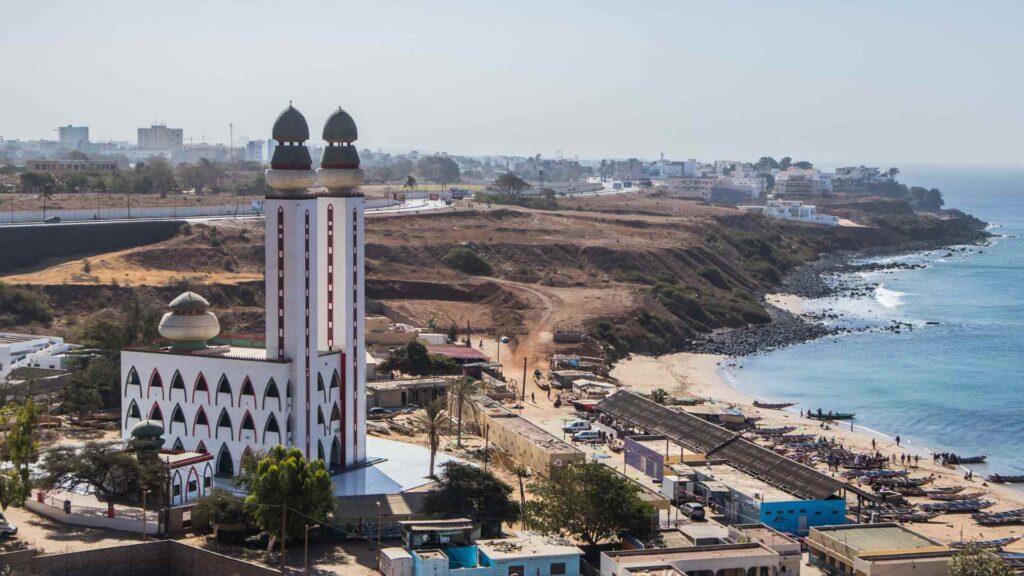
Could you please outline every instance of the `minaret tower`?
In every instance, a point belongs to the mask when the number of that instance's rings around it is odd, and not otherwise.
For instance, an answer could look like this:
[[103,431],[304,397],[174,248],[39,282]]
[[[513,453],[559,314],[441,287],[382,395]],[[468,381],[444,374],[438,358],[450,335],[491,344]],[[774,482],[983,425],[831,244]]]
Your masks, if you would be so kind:
[[300,112],[290,105],[275,121],[272,138],[278,142],[265,178],[273,192],[266,197],[266,342],[268,359],[292,363],[290,388],[292,392],[290,444],[301,449],[307,458],[322,458],[334,469],[365,461],[365,388],[363,264],[363,196],[356,190],[363,180],[357,153],[351,143],[357,138],[354,120],[339,108],[324,128],[324,138],[330,143],[324,155],[320,178],[328,190],[314,189],[318,179],[305,143],[309,138],[308,125]]

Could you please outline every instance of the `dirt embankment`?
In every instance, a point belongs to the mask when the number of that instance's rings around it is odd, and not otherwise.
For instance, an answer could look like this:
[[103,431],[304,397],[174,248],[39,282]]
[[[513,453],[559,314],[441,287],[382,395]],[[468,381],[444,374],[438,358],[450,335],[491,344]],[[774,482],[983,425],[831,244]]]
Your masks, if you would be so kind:
[[[937,244],[963,242],[977,237],[981,224],[959,214],[917,215],[895,206],[852,213],[864,227],[829,227],[772,220],[731,209],[666,198],[626,195],[562,200],[559,211],[457,206],[454,211],[368,220],[366,253],[368,309],[420,326],[432,321],[442,330],[456,324],[458,332],[510,336],[512,358],[541,358],[558,349],[550,336],[558,328],[583,327],[594,337],[587,352],[599,352],[596,342],[613,358],[632,352],[663,353],[683,348],[688,340],[713,330],[770,322],[760,296],[778,286],[788,272],[826,252],[900,248],[918,242]],[[158,308],[187,286],[211,296],[227,332],[262,332],[263,229],[259,221],[200,227],[166,241],[134,249],[54,264],[0,279],[5,282],[44,285],[61,324],[72,325],[77,317],[116,302],[119,295],[135,292]]]

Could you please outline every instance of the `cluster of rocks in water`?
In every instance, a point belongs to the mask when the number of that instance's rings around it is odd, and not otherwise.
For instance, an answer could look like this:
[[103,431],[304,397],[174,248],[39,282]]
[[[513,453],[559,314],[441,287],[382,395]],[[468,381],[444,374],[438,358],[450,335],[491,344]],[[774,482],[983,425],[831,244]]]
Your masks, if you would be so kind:
[[[718,331],[686,343],[687,351],[727,355],[733,357],[767,353],[780,348],[821,338],[871,330],[898,333],[915,329],[912,323],[893,320],[884,325],[842,326],[843,314],[833,308],[796,315],[772,306],[766,306],[773,322],[735,329]],[[838,253],[825,256],[818,260],[795,269],[785,277],[778,291],[806,298],[840,297],[845,298],[874,298],[878,284],[861,281],[853,274],[859,272],[887,272],[927,268],[926,264],[900,261],[857,263],[851,261],[881,255],[864,253],[856,254]],[[940,257],[947,258],[977,251],[971,247],[948,247]]]

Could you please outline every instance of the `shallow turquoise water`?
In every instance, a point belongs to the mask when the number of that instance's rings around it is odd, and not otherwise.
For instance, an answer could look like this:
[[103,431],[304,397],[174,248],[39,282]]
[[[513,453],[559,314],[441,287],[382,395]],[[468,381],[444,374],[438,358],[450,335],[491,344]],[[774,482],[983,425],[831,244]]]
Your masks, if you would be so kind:
[[942,188],[948,204],[996,225],[994,244],[965,255],[946,256],[945,251],[903,256],[896,260],[926,263],[925,269],[866,274],[863,280],[881,285],[874,298],[811,301],[811,309],[838,308],[848,313],[848,323],[881,325],[895,319],[915,323],[913,331],[859,333],[807,343],[764,355],[740,359],[741,368],[724,371],[737,387],[763,399],[800,402],[794,409],[857,411],[856,424],[893,436],[898,434],[919,449],[990,455],[989,464],[976,468],[977,472],[1024,473],[1024,237],[1024,184],[1024,171],[992,170],[905,170],[901,178],[905,182]]

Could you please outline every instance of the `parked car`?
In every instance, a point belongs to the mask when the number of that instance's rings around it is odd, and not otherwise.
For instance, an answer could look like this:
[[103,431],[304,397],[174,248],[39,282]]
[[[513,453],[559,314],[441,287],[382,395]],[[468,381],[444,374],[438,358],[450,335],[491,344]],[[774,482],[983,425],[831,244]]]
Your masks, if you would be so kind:
[[589,421],[582,419],[578,419],[576,420],[572,420],[564,424],[563,429],[564,432],[573,433],[577,432],[591,429],[591,425]]
[[380,407],[373,407],[368,410],[368,417],[371,419],[380,419],[385,417],[390,413],[387,409]]
[[574,433],[573,437],[573,443],[592,443],[600,440],[600,432],[596,430],[585,430]]
[[10,523],[2,512],[0,512],[0,539],[8,538],[17,534],[18,528]]
[[703,521],[706,517],[703,505],[698,503],[689,503],[680,505],[680,511],[684,512],[693,521]]
[[58,216],[54,216],[49,218],[47,218],[44,222],[49,224],[56,223],[60,223],[62,219]]

